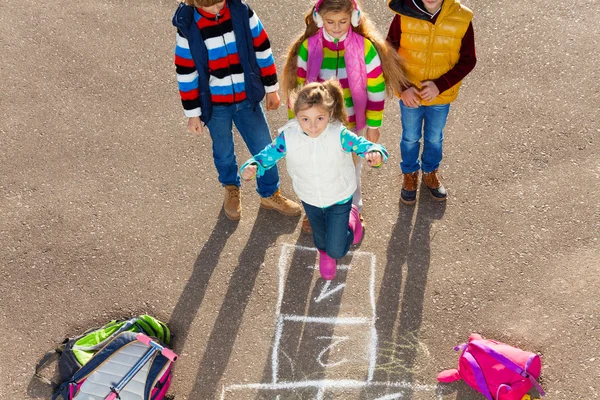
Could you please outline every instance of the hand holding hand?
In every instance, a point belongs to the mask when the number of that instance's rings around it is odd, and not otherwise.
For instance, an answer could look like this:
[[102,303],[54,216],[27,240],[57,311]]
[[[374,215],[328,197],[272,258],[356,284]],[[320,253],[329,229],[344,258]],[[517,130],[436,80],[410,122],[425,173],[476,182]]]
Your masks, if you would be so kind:
[[419,96],[424,100],[429,102],[434,100],[439,94],[439,90],[433,81],[424,81],[422,82],[421,83],[422,89],[418,92]]
[[417,89],[414,87],[410,87],[402,92],[401,94],[401,98],[405,106],[413,108],[416,108],[420,106],[420,100],[419,98]]
[[241,175],[244,180],[248,181],[254,178],[256,174],[257,170],[257,165],[253,164],[251,164],[247,166],[241,171]]
[[280,97],[278,93],[279,92],[271,92],[266,94],[266,101],[267,111],[273,110],[277,110],[280,104]]
[[378,151],[370,151],[365,155],[365,159],[366,159],[368,165],[372,167],[377,167],[381,165],[383,161],[381,153]]
[[203,133],[204,124],[200,119],[199,117],[191,117],[188,119],[188,123],[187,127],[190,133],[197,134],[199,135]]
[[366,139],[373,143],[378,143],[378,141],[380,137],[380,133],[379,128],[368,128],[366,134]]

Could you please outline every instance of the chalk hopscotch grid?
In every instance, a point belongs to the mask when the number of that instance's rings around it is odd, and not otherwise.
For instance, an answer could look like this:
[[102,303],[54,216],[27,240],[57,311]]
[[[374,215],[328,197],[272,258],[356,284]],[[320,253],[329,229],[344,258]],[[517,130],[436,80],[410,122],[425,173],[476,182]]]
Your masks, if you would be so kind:
[[[419,391],[435,391],[437,386],[403,382],[377,382],[373,381],[377,357],[376,353],[378,342],[376,327],[375,274],[376,258],[374,254],[367,252],[351,251],[347,254],[351,256],[370,257],[370,270],[369,294],[372,313],[370,318],[362,317],[316,317],[280,314],[285,288],[285,277],[286,267],[294,251],[304,251],[317,252],[316,248],[297,245],[283,244],[278,266],[279,277],[278,282],[278,296],[276,312],[276,329],[271,360],[272,370],[272,383],[234,384],[222,387],[221,400],[225,400],[228,392],[247,390],[287,390],[313,388],[318,390],[316,400],[322,400],[327,389],[362,389],[366,387],[384,387],[396,389],[409,389]],[[368,372],[366,381],[337,379],[309,380],[290,382],[278,382],[278,370],[279,348],[285,321],[320,323],[339,325],[352,325],[363,324],[368,325],[371,332],[371,340]],[[404,396],[400,393],[383,396],[375,400],[384,400],[399,399]],[[339,270],[348,270],[352,268],[348,265],[338,265]],[[281,396],[277,395],[274,400],[279,400]],[[329,282],[327,282],[324,290],[328,288]],[[345,283],[340,285],[339,289],[345,285]],[[323,293],[319,298],[324,298]],[[312,269],[318,269],[315,265]],[[437,397],[441,400],[441,394]]]

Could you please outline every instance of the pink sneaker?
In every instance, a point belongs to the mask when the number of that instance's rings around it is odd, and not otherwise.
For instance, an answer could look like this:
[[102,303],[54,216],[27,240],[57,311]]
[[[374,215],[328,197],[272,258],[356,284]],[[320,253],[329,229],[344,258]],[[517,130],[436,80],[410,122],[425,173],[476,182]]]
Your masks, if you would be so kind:
[[318,250],[319,254],[319,270],[321,275],[323,279],[328,280],[332,280],[335,278],[336,274],[337,263],[336,260],[327,255],[325,251]]
[[360,220],[360,215],[358,209],[355,205],[352,205],[352,210],[351,208],[349,223],[349,227],[354,234],[354,239],[352,243],[354,245],[358,244],[362,239],[364,231],[362,224]]

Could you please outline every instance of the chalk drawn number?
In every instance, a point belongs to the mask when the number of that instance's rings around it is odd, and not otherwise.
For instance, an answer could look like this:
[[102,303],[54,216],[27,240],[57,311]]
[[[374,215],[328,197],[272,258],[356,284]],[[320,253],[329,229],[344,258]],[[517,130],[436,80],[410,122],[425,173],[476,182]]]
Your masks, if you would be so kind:
[[348,361],[347,359],[343,359],[339,361],[333,363],[329,363],[323,362],[323,356],[331,349],[332,349],[339,344],[349,339],[348,335],[343,337],[337,336],[321,336],[317,339],[325,339],[333,341],[328,346],[319,353],[317,360],[322,367],[334,367]]
[[346,283],[337,285],[336,287],[330,290],[328,290],[330,286],[331,282],[332,281],[327,281],[323,286],[319,295],[315,300],[316,304],[320,302],[324,299],[332,295],[345,287]]

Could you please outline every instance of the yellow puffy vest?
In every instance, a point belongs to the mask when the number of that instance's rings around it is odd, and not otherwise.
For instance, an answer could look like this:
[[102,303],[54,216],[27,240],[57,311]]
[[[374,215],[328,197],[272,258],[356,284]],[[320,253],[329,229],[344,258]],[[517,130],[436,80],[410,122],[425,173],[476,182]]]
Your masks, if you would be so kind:
[[[444,0],[435,24],[423,20],[401,15],[401,27],[402,33],[398,52],[406,61],[406,71],[409,79],[415,86],[420,87],[420,81],[436,79],[453,68],[459,60],[461,43],[473,16],[472,10],[460,4],[459,0]],[[431,102],[422,101],[421,105],[449,104],[456,99],[462,81],[447,90],[441,93]]]

